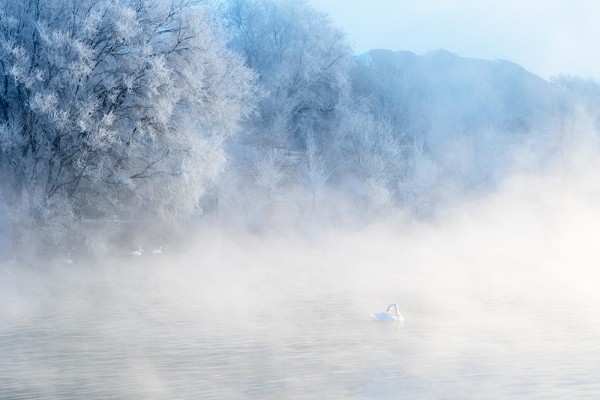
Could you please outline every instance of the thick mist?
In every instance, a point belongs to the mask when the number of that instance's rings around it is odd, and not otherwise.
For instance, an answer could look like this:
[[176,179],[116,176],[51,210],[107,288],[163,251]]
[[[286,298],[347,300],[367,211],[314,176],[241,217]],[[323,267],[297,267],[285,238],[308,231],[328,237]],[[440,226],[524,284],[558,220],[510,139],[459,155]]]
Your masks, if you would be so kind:
[[[203,227],[178,246],[164,247],[161,256],[117,257],[51,265],[44,263],[18,268],[5,263],[0,280],[0,349],[0,395],[15,398],[324,398],[565,398],[593,398],[598,392],[598,347],[594,344],[600,328],[594,317],[600,308],[597,236],[599,180],[591,167],[597,158],[581,156],[574,166],[543,175],[518,174],[493,193],[465,199],[425,220],[396,215],[356,228],[267,229],[252,233],[221,226]],[[383,310],[390,303],[398,303],[406,321],[401,325],[371,323],[369,314]]]

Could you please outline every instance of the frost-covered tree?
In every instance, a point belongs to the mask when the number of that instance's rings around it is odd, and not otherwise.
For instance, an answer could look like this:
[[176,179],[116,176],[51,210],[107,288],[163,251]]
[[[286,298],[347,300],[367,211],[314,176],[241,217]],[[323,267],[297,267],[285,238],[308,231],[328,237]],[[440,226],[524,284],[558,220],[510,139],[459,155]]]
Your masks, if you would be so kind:
[[193,212],[208,182],[215,178],[224,161],[222,141],[255,107],[255,74],[244,66],[243,58],[227,48],[225,37],[217,20],[206,6],[187,0],[21,0],[0,0],[0,168],[4,198],[15,214],[23,217],[27,227],[42,227],[58,241],[82,218],[171,219]]
[[408,149],[394,134],[393,126],[385,121],[379,120],[367,111],[358,109],[347,111],[342,117],[335,134],[337,144],[335,156],[338,161],[338,179],[346,182],[351,194],[362,199],[367,210],[377,209],[394,203],[399,183],[406,177],[408,165]]
[[333,120],[340,101],[349,88],[348,73],[351,51],[342,31],[334,27],[327,15],[314,10],[304,0],[229,0],[225,14],[226,25],[232,36],[231,46],[245,55],[248,65],[258,73],[260,82],[267,93],[260,105],[260,118],[254,121],[256,137],[263,143],[300,149],[305,149],[308,132],[314,132],[317,137],[317,143],[321,143]]
[[299,171],[300,183],[310,191],[311,197],[311,208],[314,210],[316,203],[318,193],[325,187],[330,176],[330,172],[327,167],[326,158],[315,142],[314,134],[309,134],[307,138],[307,142],[305,155]]

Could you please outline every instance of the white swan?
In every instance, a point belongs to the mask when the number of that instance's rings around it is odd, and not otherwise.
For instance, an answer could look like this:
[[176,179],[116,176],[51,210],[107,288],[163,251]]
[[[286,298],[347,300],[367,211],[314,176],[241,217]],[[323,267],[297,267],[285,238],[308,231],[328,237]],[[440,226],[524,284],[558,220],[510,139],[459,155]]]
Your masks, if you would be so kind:
[[157,249],[152,250],[152,255],[162,255],[162,246],[158,246],[160,247]]
[[132,257],[137,257],[142,256],[143,249],[142,249],[141,245],[140,245],[137,250],[133,251],[129,254]]
[[75,263],[73,257],[72,257],[70,252],[68,252],[67,257],[64,258],[64,264],[73,264]]
[[389,305],[385,311],[379,312],[371,315],[371,319],[375,322],[385,322],[389,321],[394,322],[394,321],[399,322],[405,321],[403,317],[399,311],[397,304],[394,303]]

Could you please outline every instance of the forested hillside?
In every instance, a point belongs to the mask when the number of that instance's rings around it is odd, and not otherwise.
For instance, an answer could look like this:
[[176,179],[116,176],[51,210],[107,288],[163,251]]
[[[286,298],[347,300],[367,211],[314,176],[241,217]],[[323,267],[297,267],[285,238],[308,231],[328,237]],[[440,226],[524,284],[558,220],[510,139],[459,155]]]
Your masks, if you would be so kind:
[[182,0],[26,0],[19,2],[0,0],[0,186],[2,197],[2,236],[15,247],[33,240],[58,248],[93,247],[101,229],[112,232],[160,225],[162,234],[196,222],[212,221],[252,229],[278,224],[365,222],[399,210],[422,218],[461,198],[490,191],[512,175],[565,167],[565,154],[583,143],[595,145],[599,116],[600,86],[594,82],[568,76],[547,81],[510,62],[467,59],[443,50],[424,55],[378,49],[356,56],[344,35],[328,17],[300,0],[234,0],[211,3]]

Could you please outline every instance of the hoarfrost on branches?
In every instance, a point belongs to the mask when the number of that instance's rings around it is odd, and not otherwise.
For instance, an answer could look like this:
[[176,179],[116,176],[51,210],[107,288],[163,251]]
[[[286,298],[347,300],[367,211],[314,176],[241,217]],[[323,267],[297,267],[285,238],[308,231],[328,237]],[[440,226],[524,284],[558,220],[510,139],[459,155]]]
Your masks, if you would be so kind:
[[[105,0],[28,0],[20,2],[0,0],[0,68],[3,78],[0,84],[0,121],[2,139],[0,161],[4,199],[18,217],[15,221],[25,232],[39,226],[52,227],[57,215],[71,215],[66,221],[76,221],[85,218],[144,218],[149,215],[166,219],[193,211],[208,182],[214,179],[224,161],[222,141],[236,129],[238,122],[254,110],[255,74],[243,65],[242,57],[227,49],[224,33],[209,9],[184,0],[157,2],[150,0],[127,0],[116,2]],[[76,226],[65,221],[64,233]],[[65,236],[54,231],[49,236],[57,239]]]

